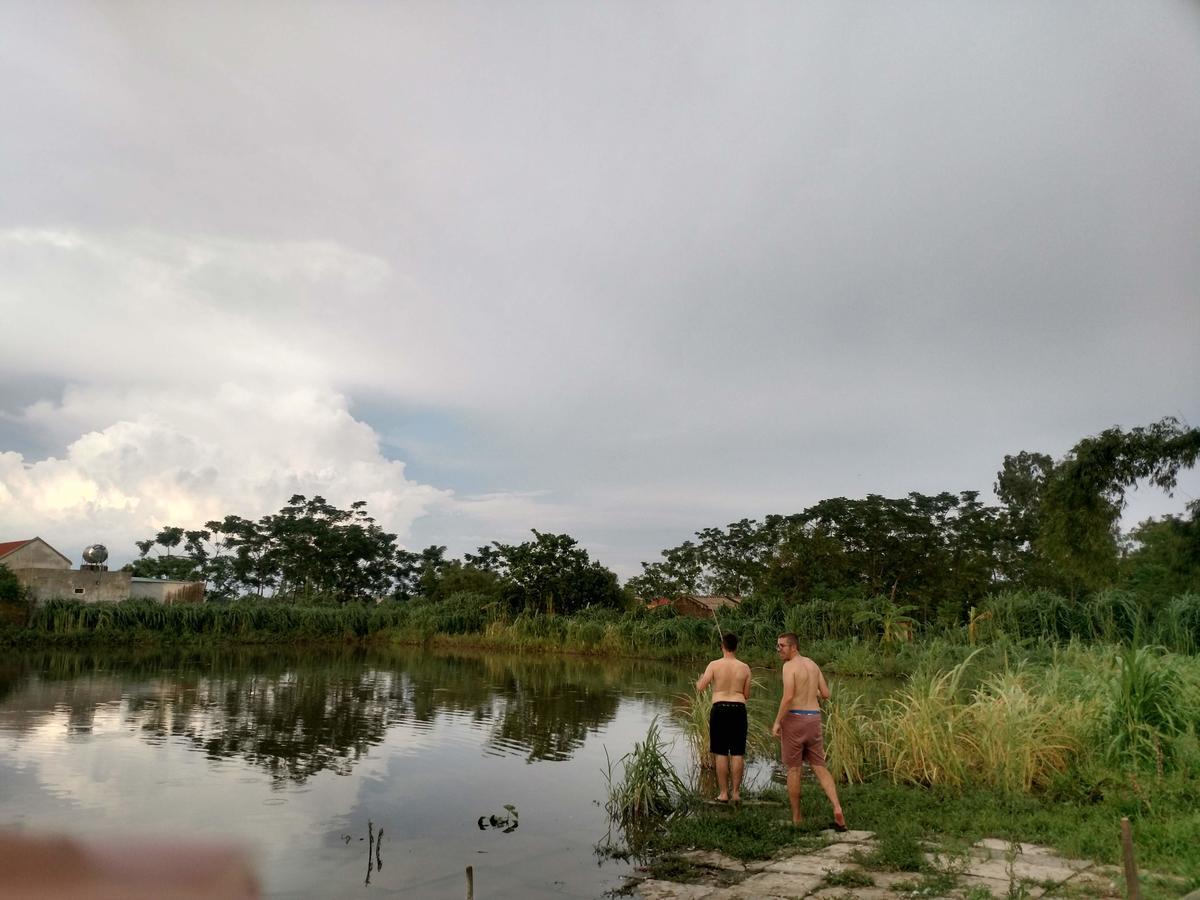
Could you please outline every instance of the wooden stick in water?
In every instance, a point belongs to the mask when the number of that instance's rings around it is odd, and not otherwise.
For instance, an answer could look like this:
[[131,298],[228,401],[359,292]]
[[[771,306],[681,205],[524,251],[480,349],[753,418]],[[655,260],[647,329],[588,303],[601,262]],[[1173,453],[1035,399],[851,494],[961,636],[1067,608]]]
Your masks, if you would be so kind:
[[473,866],[467,866],[465,871],[467,884],[466,895],[466,900],[473,900]]

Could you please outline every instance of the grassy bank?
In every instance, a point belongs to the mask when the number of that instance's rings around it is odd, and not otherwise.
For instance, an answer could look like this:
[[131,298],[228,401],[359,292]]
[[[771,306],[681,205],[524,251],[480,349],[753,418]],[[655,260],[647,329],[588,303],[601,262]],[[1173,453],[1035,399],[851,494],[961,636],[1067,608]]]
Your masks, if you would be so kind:
[[[946,892],[946,874],[926,861],[924,851],[932,845],[956,855],[985,836],[1052,847],[1064,856],[1120,866],[1120,818],[1131,817],[1146,897],[1177,897],[1200,887],[1200,857],[1194,852],[1200,837],[1200,816],[1196,811],[1195,785],[1178,775],[1155,789],[1151,802],[1142,789],[1126,783],[1094,801],[1053,794],[1029,795],[973,789],[960,790],[898,785],[882,779],[839,789],[850,827],[875,832],[880,844],[870,867],[912,873],[917,886],[943,884],[932,896]],[[785,792],[779,786],[751,795],[756,802],[733,811],[692,802],[686,813],[668,821],[650,846],[640,848],[652,856],[658,877],[689,877],[676,854],[695,849],[717,850],[742,860],[766,859],[790,849],[807,849],[820,842],[819,832],[829,826],[829,809],[820,788],[806,780],[802,800],[806,823],[798,828],[791,827]],[[1160,880],[1146,873],[1172,876]]]
[[[850,825],[877,832],[892,867],[935,878],[920,853],[922,841],[962,849],[985,836],[1047,845],[1065,855],[1112,864],[1119,863],[1119,821],[1125,815],[1133,822],[1141,867],[1183,879],[1149,886],[1151,893],[1170,897],[1200,886],[1200,741],[1200,659],[1146,647],[1077,644],[1052,650],[1045,662],[1014,658],[1003,664],[978,652],[947,668],[928,656],[902,685],[878,699],[836,692],[826,719],[827,753]],[[818,786],[808,778],[803,795],[807,827],[792,829],[783,789],[773,783],[750,795],[769,802],[735,811],[702,805],[693,792],[664,789],[675,798],[670,814],[625,834],[638,854],[672,862],[674,851],[713,848],[743,859],[765,858],[791,846],[804,847],[830,820],[829,806]],[[687,698],[676,713],[697,762],[701,762],[708,737],[702,699]],[[777,764],[777,745],[767,737],[774,706],[751,703],[750,755]],[[643,759],[626,771],[624,782],[657,768]],[[654,792],[644,785],[637,793],[619,779],[617,797]],[[646,757],[656,750],[643,742],[634,751]]]
[[718,627],[741,635],[743,656],[752,662],[773,663],[775,636],[784,631],[797,632],[807,653],[842,674],[892,676],[912,673],[920,662],[934,655],[944,667],[957,664],[979,646],[997,658],[1010,654],[1046,660],[1056,647],[1075,641],[1159,645],[1186,654],[1200,648],[1200,596],[1186,594],[1153,603],[1113,590],[1077,602],[1044,592],[1012,592],[992,597],[962,624],[918,629],[915,643],[894,639],[897,611],[882,600],[817,600],[790,604],[771,598],[751,598],[736,609],[722,610],[717,621],[682,617],[671,611],[590,609],[568,616],[516,613],[485,595],[461,593],[437,602],[418,600],[365,605],[296,605],[259,600],[168,606],[147,601],[89,604],[68,600],[56,601],[0,619],[0,640],[10,644],[114,642],[285,643],[308,641],[389,640],[501,649],[514,652],[561,652],[661,659],[697,659],[715,652]]

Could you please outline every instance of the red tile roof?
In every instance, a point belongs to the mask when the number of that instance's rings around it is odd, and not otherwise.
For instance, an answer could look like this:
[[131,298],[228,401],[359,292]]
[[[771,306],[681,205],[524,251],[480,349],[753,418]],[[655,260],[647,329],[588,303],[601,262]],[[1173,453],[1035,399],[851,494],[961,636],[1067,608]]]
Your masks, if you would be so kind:
[[4,542],[0,542],[0,558],[2,558],[31,542],[33,539]]

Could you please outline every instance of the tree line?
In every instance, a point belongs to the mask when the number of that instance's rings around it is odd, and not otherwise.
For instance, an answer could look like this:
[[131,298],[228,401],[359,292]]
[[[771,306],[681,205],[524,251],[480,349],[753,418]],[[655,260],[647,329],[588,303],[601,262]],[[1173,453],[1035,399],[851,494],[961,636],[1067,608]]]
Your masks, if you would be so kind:
[[1060,460],[1029,450],[1005,457],[993,487],[1000,504],[987,506],[974,491],[826,499],[798,513],[737,521],[724,528],[707,528],[648,564],[621,589],[615,574],[593,558],[570,535],[533,532],[533,539],[515,544],[495,542],[454,560],[437,544],[418,551],[405,549],[368,514],[364,500],[343,511],[319,497],[293,496],[279,512],[252,521],[233,514],[195,530],[172,526],[137,544],[142,556],[129,566],[136,575],[205,580],[213,600],[250,595],[294,602],[346,602],[371,599],[439,601],[466,592],[514,610],[552,614],[691,593],[772,596],[788,601],[885,597],[909,607],[921,622],[961,622],[986,595],[1008,588],[1048,589],[1073,599],[1117,584],[1163,596],[1200,591],[1200,500],[1188,504],[1187,513],[1144,522],[1125,535],[1118,529],[1127,491],[1144,482],[1171,493],[1182,469],[1193,467],[1200,452],[1200,431],[1166,418],[1145,427],[1108,430],[1079,442]]
[[570,613],[588,606],[621,607],[625,599],[615,574],[594,560],[570,535],[533,532],[533,539],[517,544],[494,542],[459,560],[447,559],[445,546],[434,545],[417,552],[397,546],[397,535],[384,531],[367,512],[365,501],[358,501],[343,511],[319,496],[294,495],[278,512],[253,520],[234,515],[207,522],[203,529],[189,530],[174,525],[162,529],[153,537],[136,543],[141,556],[127,567],[136,576],[206,581],[206,594],[215,601],[250,596],[289,602],[345,602],[388,599],[404,601],[418,597],[435,601],[463,592],[488,596],[517,610],[547,613]]

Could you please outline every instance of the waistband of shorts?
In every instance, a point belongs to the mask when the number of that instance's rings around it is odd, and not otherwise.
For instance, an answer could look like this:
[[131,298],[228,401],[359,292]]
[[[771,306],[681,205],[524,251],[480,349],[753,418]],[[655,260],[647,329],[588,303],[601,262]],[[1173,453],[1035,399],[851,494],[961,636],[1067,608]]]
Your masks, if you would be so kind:
[[821,710],[794,709],[790,709],[787,714],[792,715],[802,716],[806,715],[821,715]]
[[747,705],[741,701],[715,701],[711,704],[714,708],[721,707],[734,707],[743,708]]

